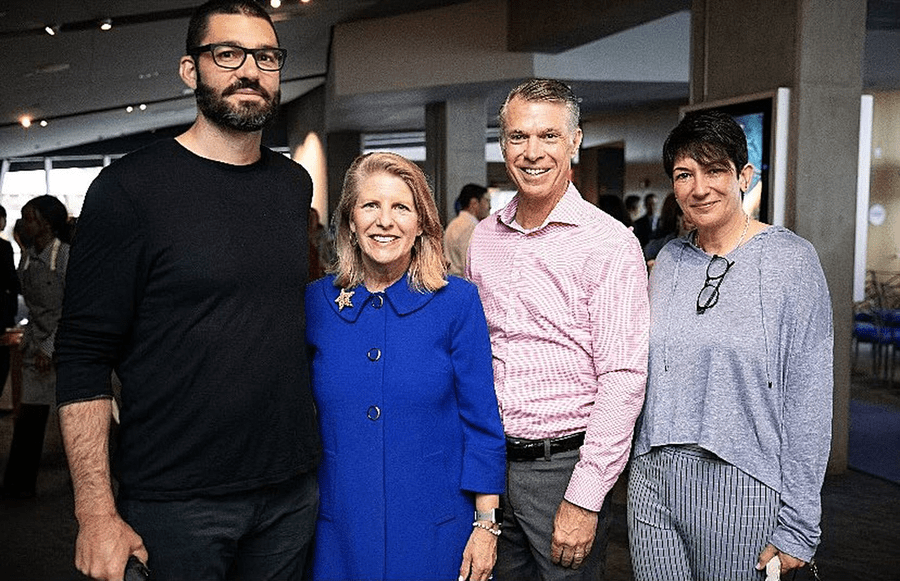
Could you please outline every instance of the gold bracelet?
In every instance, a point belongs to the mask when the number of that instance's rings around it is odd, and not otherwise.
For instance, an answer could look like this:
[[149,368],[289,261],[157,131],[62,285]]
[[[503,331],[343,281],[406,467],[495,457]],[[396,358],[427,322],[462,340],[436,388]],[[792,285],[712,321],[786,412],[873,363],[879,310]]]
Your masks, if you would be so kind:
[[495,529],[477,521],[473,522],[473,527],[480,528],[486,530],[492,534],[499,537],[501,533],[499,526]]

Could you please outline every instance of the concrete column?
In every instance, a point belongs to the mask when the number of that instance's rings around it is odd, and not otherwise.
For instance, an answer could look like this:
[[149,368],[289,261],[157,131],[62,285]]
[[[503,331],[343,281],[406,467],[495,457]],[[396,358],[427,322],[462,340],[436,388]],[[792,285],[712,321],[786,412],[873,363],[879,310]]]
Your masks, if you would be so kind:
[[829,469],[834,472],[846,470],[851,352],[855,198],[858,151],[858,134],[866,8],[866,0],[694,0],[692,8],[692,53],[691,104],[732,98],[786,86],[791,89],[786,226],[811,242],[817,248],[828,282],[834,309],[835,346],[834,353],[835,394],[832,450]]
[[486,186],[487,173],[485,155],[487,123],[483,97],[461,97],[444,102],[432,103],[426,106],[426,153],[425,172],[433,182],[438,209],[445,224],[455,216],[454,203],[462,187],[469,182]]
[[834,311],[834,333],[835,399],[831,463],[831,471],[844,471],[847,466],[853,301],[852,293],[854,266],[855,226],[859,124],[866,14],[866,0],[848,0],[835,3],[829,0],[798,0],[799,12],[797,48],[798,58],[791,102],[791,131],[788,186],[795,192],[793,228],[798,234],[811,241],[819,253],[831,292]]

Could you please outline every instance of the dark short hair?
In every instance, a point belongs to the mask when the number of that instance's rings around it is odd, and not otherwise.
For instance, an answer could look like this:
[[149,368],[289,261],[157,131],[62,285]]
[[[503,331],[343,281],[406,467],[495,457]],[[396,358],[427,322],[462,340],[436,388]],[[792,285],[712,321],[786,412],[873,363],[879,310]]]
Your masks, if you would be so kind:
[[0,206],[0,218],[7,218],[7,212],[5,208],[1,205]]
[[560,103],[565,105],[568,115],[569,130],[573,132],[577,130],[580,122],[580,112],[579,101],[569,85],[554,79],[533,78],[525,81],[511,90],[499,111],[500,139],[501,147],[504,147],[506,139],[506,123],[507,109],[510,102],[516,98],[520,98],[528,102],[541,102]]
[[665,142],[663,149],[663,165],[666,173],[671,179],[675,162],[680,157],[688,157],[703,165],[707,165],[729,161],[733,163],[738,174],[748,162],[748,155],[746,135],[738,123],[729,115],[720,111],[697,111],[688,113],[670,133]]
[[255,0],[210,0],[196,8],[189,22],[185,48],[186,55],[194,48],[200,46],[209,29],[209,21],[211,16],[221,14],[239,14],[263,19],[269,23],[278,38],[273,21],[266,10]]
[[632,226],[633,224],[628,212],[624,201],[620,196],[613,194],[602,194],[598,196],[597,206],[602,210],[626,226]]
[[473,183],[464,185],[457,199],[457,204],[461,210],[466,208],[472,199],[481,200],[487,192],[487,188]]
[[640,197],[636,195],[627,195],[624,200],[625,206],[628,211],[636,210],[639,206],[641,201]]

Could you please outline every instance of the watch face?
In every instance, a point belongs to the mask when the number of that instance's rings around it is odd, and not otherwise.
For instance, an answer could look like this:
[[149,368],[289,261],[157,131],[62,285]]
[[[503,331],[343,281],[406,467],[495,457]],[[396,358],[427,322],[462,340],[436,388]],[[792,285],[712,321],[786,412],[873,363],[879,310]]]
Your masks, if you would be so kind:
[[494,524],[502,524],[503,518],[503,508],[495,508],[490,511],[484,512],[475,511],[475,521],[481,520],[488,521]]

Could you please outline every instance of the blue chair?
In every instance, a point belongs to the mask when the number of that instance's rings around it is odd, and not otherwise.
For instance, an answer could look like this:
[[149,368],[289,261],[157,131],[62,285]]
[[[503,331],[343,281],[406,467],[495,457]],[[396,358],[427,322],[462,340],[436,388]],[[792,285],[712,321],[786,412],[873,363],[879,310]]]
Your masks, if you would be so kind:
[[897,354],[900,349],[900,309],[880,309],[875,312],[877,316],[882,322],[884,331],[890,335],[888,342],[888,352],[885,364],[886,368],[885,372],[886,378],[889,378],[890,384],[893,388],[894,382],[894,372],[896,364]]
[[[854,352],[854,366],[858,359],[860,343],[867,343],[872,345],[873,359],[872,374],[879,378],[882,367],[887,377],[889,349],[893,348],[895,331],[883,321],[877,309],[859,311],[855,316],[853,332]],[[900,340],[900,329],[897,334]]]

